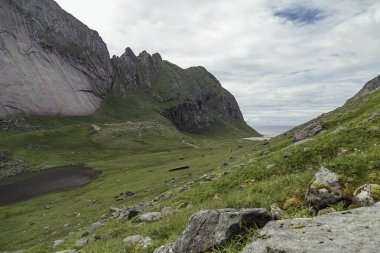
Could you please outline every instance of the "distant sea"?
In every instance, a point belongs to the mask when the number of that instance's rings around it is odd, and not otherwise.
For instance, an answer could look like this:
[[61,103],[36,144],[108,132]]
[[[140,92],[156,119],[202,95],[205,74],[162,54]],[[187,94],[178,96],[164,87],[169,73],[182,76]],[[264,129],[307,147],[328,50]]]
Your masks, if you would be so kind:
[[278,135],[283,133],[295,127],[296,126],[278,125],[250,125],[261,134],[266,135]]

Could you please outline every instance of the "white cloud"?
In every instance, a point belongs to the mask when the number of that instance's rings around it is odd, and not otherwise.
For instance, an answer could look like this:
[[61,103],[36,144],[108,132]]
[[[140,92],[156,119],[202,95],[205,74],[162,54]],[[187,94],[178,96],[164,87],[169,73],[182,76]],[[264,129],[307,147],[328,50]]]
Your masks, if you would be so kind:
[[[373,0],[351,0],[341,1],[319,0],[307,0],[258,1],[244,0],[231,1],[225,0],[189,0],[185,1],[167,0],[125,0],[80,0],[57,0],[60,5],[90,27],[98,31],[107,44],[111,54],[121,55],[127,46],[131,47],[136,53],[145,50],[152,53],[158,52],[166,59],[182,67],[203,65],[221,81],[222,85],[235,95],[247,121],[252,124],[282,124],[287,125],[298,124],[337,107],[359,90],[365,81],[379,74],[380,38],[380,2]],[[276,16],[275,12],[291,10],[300,6],[305,10],[311,10],[311,18],[315,10],[319,18],[311,22],[299,22],[288,19],[284,16]]]

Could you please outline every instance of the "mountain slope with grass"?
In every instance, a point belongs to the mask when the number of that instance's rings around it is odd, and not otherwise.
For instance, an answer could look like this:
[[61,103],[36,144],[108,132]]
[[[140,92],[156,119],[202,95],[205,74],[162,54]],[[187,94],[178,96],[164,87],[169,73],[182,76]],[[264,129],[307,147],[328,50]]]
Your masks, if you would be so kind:
[[[302,126],[267,141],[252,141],[229,136],[216,136],[205,133],[195,135],[179,131],[169,120],[158,113],[138,117],[132,113],[130,122],[119,118],[124,114],[123,107],[118,111],[77,118],[26,117],[23,122],[42,127],[38,130],[24,131],[11,129],[1,133],[0,151],[8,158],[1,161],[2,173],[10,163],[21,159],[24,163],[22,171],[38,170],[73,164],[83,165],[102,171],[101,176],[86,186],[41,196],[25,202],[0,207],[0,224],[2,228],[0,239],[0,250],[28,250],[32,252],[53,252],[61,250],[78,248],[83,252],[151,252],[161,245],[175,242],[186,227],[190,216],[201,209],[240,208],[269,208],[274,203],[285,211],[287,218],[310,217],[309,204],[304,200],[306,191],[320,167],[325,167],[337,174],[344,189],[344,199],[330,206],[337,211],[353,207],[351,197],[356,188],[364,184],[380,184],[380,122],[380,91],[374,91],[355,100],[348,101],[345,105]],[[152,222],[140,221],[140,214],[130,219],[119,216],[122,212],[117,210],[138,205],[144,207],[142,213],[171,211]],[[240,252],[256,232],[252,229],[242,237],[237,237],[214,248],[212,252]],[[315,121],[322,126],[322,130],[303,140],[294,142],[294,137]],[[127,244],[122,239],[133,235],[139,235],[152,238],[152,242],[144,248],[139,244]],[[98,222],[104,225],[95,231],[86,232],[91,224]],[[189,169],[169,171],[185,165]],[[117,99],[113,99],[112,108],[119,103]],[[77,243],[85,238],[83,246]],[[107,122],[111,117],[115,123]]]

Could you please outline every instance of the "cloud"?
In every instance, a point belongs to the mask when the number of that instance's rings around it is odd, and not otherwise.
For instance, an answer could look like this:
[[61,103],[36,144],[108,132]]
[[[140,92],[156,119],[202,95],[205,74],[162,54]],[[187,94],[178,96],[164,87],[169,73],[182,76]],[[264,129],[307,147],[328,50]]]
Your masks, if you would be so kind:
[[380,38],[380,2],[371,0],[350,0],[342,1],[318,0],[238,0],[234,1],[222,0],[189,0],[185,1],[165,0],[107,0],[57,0],[61,6],[92,28],[97,30],[106,42],[111,54],[121,55],[128,45],[136,52],[146,50],[151,53],[158,52],[166,59],[184,68],[191,66],[203,65],[221,81],[222,85],[235,96],[247,121],[251,124],[271,124],[296,125],[335,108],[343,103],[360,89],[365,82],[379,74]]

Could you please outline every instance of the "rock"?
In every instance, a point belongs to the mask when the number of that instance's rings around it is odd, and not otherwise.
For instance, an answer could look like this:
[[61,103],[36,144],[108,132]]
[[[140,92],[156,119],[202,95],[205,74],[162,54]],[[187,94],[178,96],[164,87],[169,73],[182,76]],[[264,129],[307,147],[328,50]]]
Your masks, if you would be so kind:
[[139,217],[139,221],[144,222],[152,222],[157,220],[161,218],[162,216],[160,212],[147,212],[149,213],[145,213]]
[[269,222],[263,229],[259,230],[252,243],[248,244],[243,251],[243,253],[260,253],[277,252],[296,253],[301,252],[305,253],[336,252],[378,252],[380,244],[379,240],[380,236],[380,202],[372,207],[365,207],[312,218],[303,218],[286,220],[274,221]]
[[285,157],[291,157],[292,155],[292,153],[290,152],[284,152],[283,155]]
[[220,168],[224,168],[228,166],[228,163],[226,162],[222,162],[219,166]]
[[121,193],[113,198],[117,199],[115,200],[117,201],[121,201],[131,197],[134,198],[138,197],[138,195],[136,193],[129,191]]
[[181,165],[183,166],[178,166],[174,168],[169,170],[169,172],[171,172],[181,170],[189,169],[190,167],[187,165]]
[[333,172],[326,168],[322,167],[315,175],[315,179],[313,183],[309,187],[306,193],[305,199],[306,203],[318,209],[321,209],[329,205],[334,204],[340,200],[341,200],[343,193],[343,188],[339,181],[339,177]]
[[165,184],[169,185],[173,183],[175,180],[175,178],[173,178],[165,180]]
[[89,234],[103,227],[105,225],[100,222],[95,222],[86,229],[86,232]]
[[374,184],[368,184],[358,187],[355,191],[352,200],[353,200],[353,204],[358,207],[369,206],[373,205],[376,201],[380,201],[380,185]]
[[318,134],[323,130],[323,126],[318,122],[314,122],[306,126],[297,132],[295,134],[293,138],[293,142],[297,142],[305,139],[310,138]]
[[88,238],[82,238],[78,240],[77,240],[75,244],[76,249],[77,248],[81,248],[88,244],[89,240]]
[[230,171],[238,170],[243,168],[245,165],[246,164],[238,164],[240,165],[236,165],[232,168],[231,169]]
[[249,228],[256,227],[263,227],[271,218],[271,216],[265,209],[256,208],[252,209],[243,209],[239,211],[234,209],[207,210],[203,210],[196,213],[190,218],[189,224],[180,237],[176,241],[173,247],[173,252],[182,252],[193,253],[204,252],[216,246],[222,245],[238,235],[244,234]]
[[63,228],[64,231],[68,231],[72,226],[72,224],[68,223],[64,225]]
[[141,248],[146,248],[151,245],[153,244],[153,240],[149,237],[144,237],[140,235],[131,235],[133,236],[129,236],[123,239],[123,243],[126,244],[136,244]]
[[369,117],[369,118],[364,121],[367,122],[368,122],[376,120],[380,118],[380,113],[374,113],[374,114]]
[[270,210],[271,216],[272,216],[274,220],[281,220],[286,214],[286,212],[281,209],[277,204],[273,204],[270,206]]
[[108,51],[106,45],[97,33],[63,10],[55,1],[47,0],[43,1],[1,1],[0,16],[1,31],[0,52],[0,74],[1,78],[0,89],[0,119],[11,115],[28,114],[61,115],[87,115],[93,113],[99,108],[103,101],[102,97],[111,88],[113,72]]
[[55,240],[53,244],[53,248],[55,248],[59,245],[63,243],[65,240],[66,239],[58,239],[60,240]]
[[267,165],[266,166],[267,171],[268,170],[274,167],[276,165],[274,164],[269,164]]
[[161,211],[161,216],[164,217],[168,216],[172,214],[178,210],[171,207],[164,207]]
[[95,235],[94,238],[94,240],[102,240],[111,239],[112,237],[112,235],[110,234],[98,234],[100,235]]
[[155,249],[153,253],[174,253],[172,249],[173,245],[174,244],[166,244],[168,245],[163,245],[156,249]]

